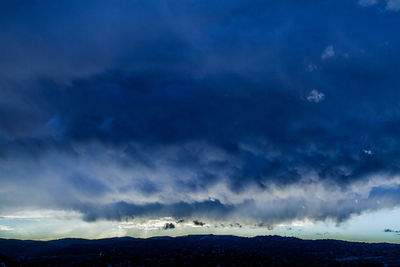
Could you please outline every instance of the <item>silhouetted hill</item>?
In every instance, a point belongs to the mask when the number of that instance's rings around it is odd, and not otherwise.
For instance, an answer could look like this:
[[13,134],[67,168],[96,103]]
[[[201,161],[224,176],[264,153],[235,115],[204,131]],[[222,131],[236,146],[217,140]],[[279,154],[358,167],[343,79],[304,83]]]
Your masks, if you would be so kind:
[[70,238],[50,241],[31,241],[4,239],[0,239],[0,266],[144,266],[400,266],[400,245],[384,243],[367,243],[349,242],[334,240],[304,240],[290,237],[270,236],[260,236],[249,238],[230,236],[208,235],[190,235],[179,237],[158,237],[142,239],[128,237],[91,240]]

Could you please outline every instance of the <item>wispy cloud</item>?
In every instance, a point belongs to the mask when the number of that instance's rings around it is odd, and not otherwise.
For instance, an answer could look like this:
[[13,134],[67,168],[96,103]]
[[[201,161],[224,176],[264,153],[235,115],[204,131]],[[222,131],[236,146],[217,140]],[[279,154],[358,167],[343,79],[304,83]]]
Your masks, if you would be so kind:
[[400,9],[400,0],[387,0],[386,9],[392,11],[399,11]]
[[317,90],[312,90],[307,97],[307,99],[309,102],[313,102],[318,103],[324,100],[325,98],[325,94],[321,92],[320,92]]
[[308,72],[312,72],[317,70],[318,68],[318,66],[314,64],[308,64],[306,69]]
[[11,227],[9,227],[11,226],[0,225],[0,231],[12,231],[15,229]]
[[[389,11],[399,11],[400,9],[400,0],[385,0],[386,2],[385,9]],[[373,6],[379,3],[379,0],[359,0],[358,3],[360,6],[367,7]]]
[[321,57],[324,61],[325,60],[329,58],[334,57],[335,55],[334,47],[332,45],[328,45],[330,46],[327,46],[323,52],[322,51]]

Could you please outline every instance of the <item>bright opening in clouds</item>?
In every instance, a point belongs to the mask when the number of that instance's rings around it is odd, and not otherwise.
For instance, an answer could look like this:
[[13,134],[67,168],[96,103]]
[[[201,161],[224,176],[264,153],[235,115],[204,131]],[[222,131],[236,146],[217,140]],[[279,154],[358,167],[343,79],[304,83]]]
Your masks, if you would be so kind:
[[0,237],[47,239],[63,237],[82,237],[178,235],[192,233],[228,233],[248,236],[273,233],[303,237],[397,242],[400,219],[400,80],[400,37],[396,25],[400,25],[400,5],[397,0],[379,1],[317,1],[305,3],[298,1],[102,1],[45,1],[1,1],[0,9]]

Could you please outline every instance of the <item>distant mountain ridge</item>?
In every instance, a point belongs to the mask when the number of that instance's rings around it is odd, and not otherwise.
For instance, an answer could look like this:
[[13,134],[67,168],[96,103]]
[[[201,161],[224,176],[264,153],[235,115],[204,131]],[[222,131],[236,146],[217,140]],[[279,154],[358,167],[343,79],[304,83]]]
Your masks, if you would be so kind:
[[400,266],[400,244],[351,242],[335,240],[304,240],[293,237],[269,236],[258,236],[249,238],[227,235],[187,235],[189,236],[170,237],[164,236],[144,239],[129,237],[121,237],[92,240],[75,238],[70,238],[47,241],[41,241],[6,239],[0,239],[0,266],[141,266],[184,266],[272,266]]

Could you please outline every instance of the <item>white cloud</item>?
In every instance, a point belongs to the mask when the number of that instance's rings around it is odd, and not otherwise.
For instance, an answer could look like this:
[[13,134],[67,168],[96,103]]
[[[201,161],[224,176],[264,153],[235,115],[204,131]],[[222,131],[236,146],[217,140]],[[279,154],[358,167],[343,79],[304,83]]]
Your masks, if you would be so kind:
[[361,6],[366,7],[374,5],[378,3],[378,0],[359,0],[358,3]]
[[400,9],[400,0],[387,0],[386,9],[392,11],[399,11]]
[[316,90],[312,90],[307,97],[307,99],[309,102],[313,102],[317,103],[323,101],[325,97],[325,94]]
[[10,231],[15,230],[13,228],[8,226],[2,225],[0,225],[0,231]]
[[335,56],[335,52],[333,47],[332,45],[328,45],[330,46],[326,47],[321,56],[322,59],[324,60]]
[[374,153],[370,150],[364,149],[363,152],[368,155],[372,155]]

